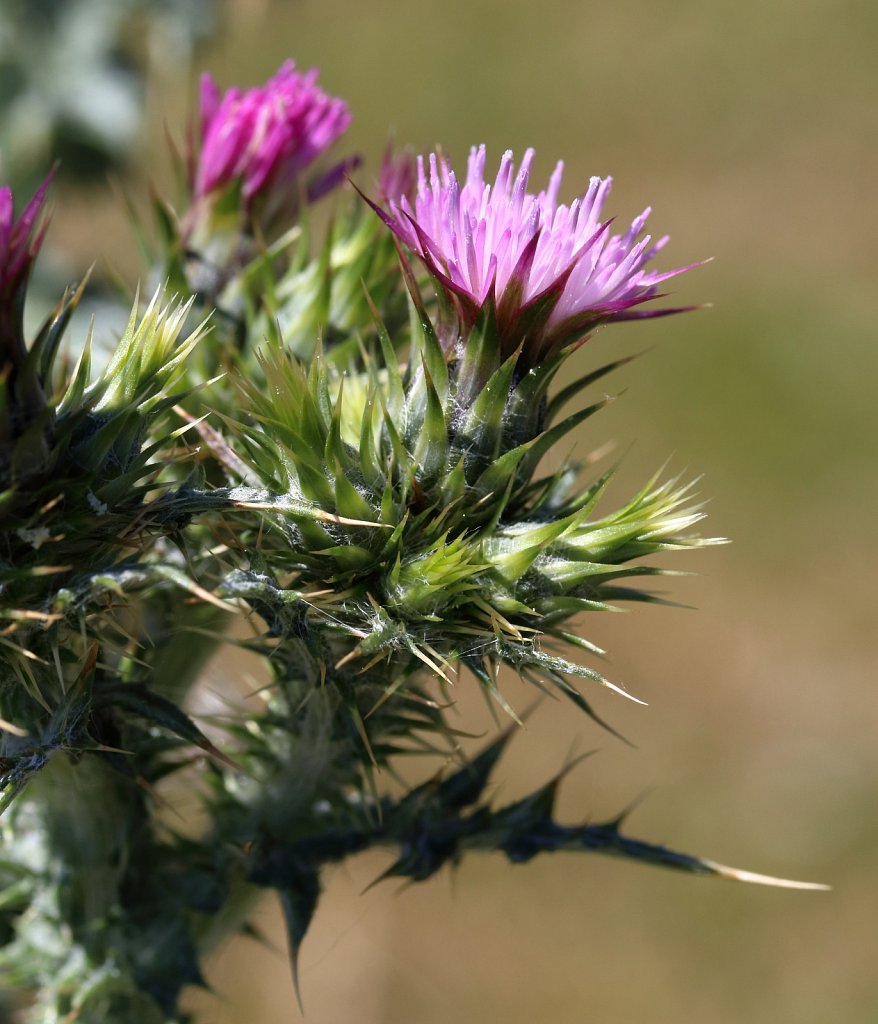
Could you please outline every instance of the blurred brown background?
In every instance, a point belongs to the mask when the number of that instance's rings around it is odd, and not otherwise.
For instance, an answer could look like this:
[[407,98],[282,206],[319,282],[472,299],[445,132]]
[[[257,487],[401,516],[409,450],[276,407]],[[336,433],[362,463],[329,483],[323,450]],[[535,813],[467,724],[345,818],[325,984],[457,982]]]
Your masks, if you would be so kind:
[[[646,709],[600,693],[594,703],[637,747],[619,744],[565,704],[541,705],[500,767],[498,799],[513,798],[554,774],[572,751],[599,750],[564,783],[561,808],[569,820],[607,817],[645,793],[628,826],[632,834],[753,870],[831,883],[830,894],[784,892],[687,877],[595,857],[556,856],[518,867],[487,857],[398,895],[390,883],[360,895],[388,860],[371,854],[327,875],[325,899],[301,956],[300,974],[309,1024],[578,1024],[583,1021],[662,1024],[864,1024],[878,1020],[878,807],[878,706],[874,685],[877,562],[875,541],[878,342],[875,329],[878,5],[862,0],[542,2],[239,0],[220,9],[219,32],[198,58],[224,85],[262,82],[287,57],[321,68],[321,84],[349,101],[356,118],[348,142],[367,156],[367,183],[392,129],[398,142],[424,150],[438,143],[461,165],[471,143],[485,142],[495,166],[504,148],[537,147],[537,182],[563,157],[568,200],[596,173],[616,178],[608,211],[626,222],[650,202],[652,231],[672,234],[662,267],[716,257],[674,283],[673,303],[711,302],[711,309],[654,323],[608,328],[588,344],[580,366],[654,346],[606,386],[627,392],[577,439],[584,449],[614,438],[625,457],[614,494],[624,498],[671,455],[670,471],[704,476],[698,490],[711,499],[708,532],[733,538],[733,546],[673,558],[669,565],[703,575],[667,582],[672,596],[698,610],[640,609],[587,622],[588,636],[612,652],[607,672],[649,703]],[[275,952],[241,941],[216,957],[209,976],[218,997],[198,998],[199,1024],[277,1024],[298,1019],[274,907],[266,906],[262,923],[278,944]],[[53,234],[73,265],[104,257],[133,274],[137,267],[122,211],[94,190],[57,201]],[[185,76],[164,69],[149,82],[150,159],[166,172],[163,122],[178,136],[195,102],[195,70]],[[494,728],[483,704],[460,686],[461,723],[473,732]],[[524,708],[530,695],[511,682],[508,697]]]

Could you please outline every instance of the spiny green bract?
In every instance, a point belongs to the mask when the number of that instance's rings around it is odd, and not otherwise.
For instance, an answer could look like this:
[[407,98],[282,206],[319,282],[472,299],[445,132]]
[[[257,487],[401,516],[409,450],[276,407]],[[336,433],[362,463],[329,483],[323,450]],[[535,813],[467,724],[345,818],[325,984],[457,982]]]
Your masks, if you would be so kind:
[[[610,474],[580,490],[572,466],[541,476],[542,457],[565,435],[604,404],[603,400],[561,419],[561,403],[547,400],[548,387],[565,356],[519,375],[516,355],[501,362],[491,322],[482,322],[458,359],[448,363],[426,316],[414,306],[411,352],[403,365],[380,323],[377,348],[363,349],[358,365],[342,373],[319,352],[308,368],[278,345],[269,345],[260,356],[260,385],[239,378],[241,419],[229,423],[251,478],[278,496],[278,511],[266,517],[274,528],[261,541],[262,557],[293,575],[297,592],[312,592],[312,610],[330,629],[357,641],[343,658],[371,665],[383,657],[398,667],[417,661],[442,677],[462,661],[495,697],[497,668],[502,663],[576,694],[563,677],[568,673],[607,683],[598,672],[540,649],[540,637],[591,647],[564,628],[572,616],[627,598],[650,600],[652,595],[625,585],[627,578],[661,573],[641,560],[659,551],[705,543],[686,532],[702,518],[684,486],[653,481],[623,507],[604,515],[597,508]],[[331,514],[321,520],[283,508],[281,495]],[[605,367],[566,391],[566,399],[613,367]]]
[[[60,338],[81,292],[68,295],[37,337],[28,356],[37,369],[46,404],[4,451],[0,523],[0,591],[3,597],[0,613],[0,694],[4,726],[12,727],[3,744],[3,778],[10,795],[59,747],[74,750],[83,743],[88,704],[83,691],[90,689],[98,648],[112,661],[111,650],[128,646],[123,615],[117,617],[112,606],[127,590],[143,589],[155,584],[193,586],[167,551],[151,572],[137,564],[148,537],[176,532],[186,520],[186,495],[167,468],[168,457],[187,427],[169,419],[169,408],[181,398],[180,383],[185,360],[202,335],[200,327],[180,341],[189,303],[163,305],[158,293],[141,315],[136,306],[111,361],[98,374],[92,374],[89,338],[75,367],[57,379],[52,369]],[[22,470],[15,453],[23,438],[40,438],[44,457]]]
[[[215,212],[209,247],[196,250],[182,238],[180,216],[165,200],[153,196],[153,212],[159,239],[158,248],[147,241],[145,228],[134,213],[142,250],[150,263],[160,259],[169,288],[191,296],[200,315],[212,315],[211,335],[196,353],[189,371],[191,379],[205,381],[232,364],[249,373],[259,372],[252,352],[268,337],[307,361],[311,359],[321,339],[325,346],[349,351],[356,348],[356,334],[368,329],[370,300],[380,305],[385,322],[395,334],[406,318],[405,294],[400,290],[397,254],[392,238],[366,206],[347,204],[334,215],[321,240],[316,240],[308,208],[301,211],[296,224],[272,241],[240,234],[239,213],[234,196],[228,196]],[[231,393],[221,387],[212,391],[212,407],[223,411]],[[228,205],[226,221],[221,215]]]

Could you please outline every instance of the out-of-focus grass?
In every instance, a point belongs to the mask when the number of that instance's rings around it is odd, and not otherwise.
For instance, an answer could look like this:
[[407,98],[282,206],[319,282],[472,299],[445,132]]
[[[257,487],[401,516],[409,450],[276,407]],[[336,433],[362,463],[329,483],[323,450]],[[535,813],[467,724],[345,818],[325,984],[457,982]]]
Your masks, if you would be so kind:
[[[865,0],[574,3],[274,2],[229,3],[232,26],[208,60],[221,83],[263,80],[286,57],[321,68],[324,87],[349,99],[356,117],[349,141],[376,165],[391,125],[399,142],[426,148],[438,142],[460,163],[470,143],[487,142],[491,159],[535,145],[538,181],[563,156],[569,198],[595,173],[616,176],[610,211],[625,221],[650,201],[656,233],[672,232],[664,266],[715,256],[715,262],[674,282],[673,302],[713,302],[712,310],[599,333],[581,356],[586,363],[655,345],[614,383],[628,392],[578,439],[584,447],[615,437],[625,455],[616,494],[637,485],[672,453],[671,470],[703,475],[712,531],[734,537],[733,547],[694,554],[687,565],[709,577],[669,582],[673,596],[700,610],[640,609],[585,624],[593,639],[612,650],[610,673],[650,703],[646,709],[598,696],[598,708],[638,746],[626,748],[563,705],[540,708],[501,767],[503,799],[554,773],[575,746],[602,750],[567,780],[561,807],[570,818],[611,814],[648,789],[629,827],[638,834],[749,868],[830,882],[832,894],[771,893],[571,855],[515,868],[489,857],[395,898],[389,886],[358,895],[385,862],[372,855],[329,877],[326,901],[303,951],[301,969],[308,1019],[323,1024],[618,1022],[741,1024],[866,1024],[878,1016],[878,982],[873,953],[877,906],[878,704],[874,696],[876,543],[875,269],[878,257],[874,191],[878,108],[874,61],[878,6]],[[284,960],[244,943],[219,955],[210,980],[229,1000],[203,1003],[205,1021],[288,1021],[294,1014]],[[119,266],[134,268],[125,234],[95,238],[93,198],[57,212],[55,230],[88,262],[100,248]],[[167,81],[155,90],[155,142],[161,143],[161,120],[181,126],[194,93]],[[491,729],[490,718],[461,681],[461,719],[472,731]],[[513,683],[509,698],[523,707],[530,697]],[[282,942],[269,908],[266,928]]]

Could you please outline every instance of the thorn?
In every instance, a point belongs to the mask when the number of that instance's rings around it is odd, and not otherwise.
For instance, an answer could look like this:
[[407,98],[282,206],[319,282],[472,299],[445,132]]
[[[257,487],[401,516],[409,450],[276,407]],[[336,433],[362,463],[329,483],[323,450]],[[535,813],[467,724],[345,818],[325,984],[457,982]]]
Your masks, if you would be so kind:
[[366,894],[380,883],[388,878],[393,876],[399,862],[395,861],[387,869],[382,872],[364,887],[360,894],[362,896]]
[[651,791],[647,789],[634,798],[613,818],[601,823],[601,827],[606,828],[619,834],[623,825],[628,818],[640,805],[644,801]]
[[832,887],[827,884],[807,882],[781,878],[730,867],[708,860],[702,860],[703,865],[712,873],[729,880],[773,887],[809,891],[831,891]]

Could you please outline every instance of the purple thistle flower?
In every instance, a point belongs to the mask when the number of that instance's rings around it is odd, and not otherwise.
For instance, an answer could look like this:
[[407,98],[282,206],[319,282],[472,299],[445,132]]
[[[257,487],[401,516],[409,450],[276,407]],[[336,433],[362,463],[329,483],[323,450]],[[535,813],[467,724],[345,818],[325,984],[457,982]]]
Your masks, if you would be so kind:
[[0,187],[0,292],[4,297],[14,292],[26,277],[40,247],[45,230],[45,224],[34,234],[34,229],[54,172],[50,172],[17,220],[14,216],[13,194],[9,186]]
[[652,243],[649,235],[639,239],[650,210],[646,209],[623,235],[609,235],[610,221],[601,221],[601,211],[613,180],[593,177],[586,192],[568,206],[557,202],[564,164],[558,162],[545,192],[528,193],[528,179],[534,152],[528,149],[516,174],[511,151],[504,153],[494,185],[484,182],[485,146],[471,149],[465,183],[461,186],[444,156],[431,154],[427,174],[423,156],[418,159],[417,190],[413,204],[405,196],[388,202],[389,212],[376,210],[388,226],[421,260],[454,304],[464,332],[470,328],[488,301],[494,305],[502,353],[509,355],[523,342],[531,365],[607,322],[666,315],[679,309],[641,311],[633,308],[659,296],[658,284],[690,268],[684,267],[662,273],[645,269],[647,263],[666,245],[667,235]]
[[40,248],[46,227],[45,222],[37,229],[37,223],[54,171],[48,175],[18,218],[14,217],[13,193],[7,185],[0,188],[0,373],[9,365],[13,370],[24,361],[26,354],[22,323],[25,291],[31,267]]
[[[203,75],[201,83],[201,150],[194,173],[193,189],[196,202],[217,190],[240,183],[244,205],[249,209],[258,198],[281,189],[289,192],[291,204],[296,205],[297,177],[332,145],[347,129],[351,118],[347,105],[340,99],[327,95],[316,84],[318,73],[315,68],[301,75],[290,60],[263,86],[243,91],[234,87],[222,95],[209,74]],[[314,187],[320,194],[322,185],[319,181]]]

